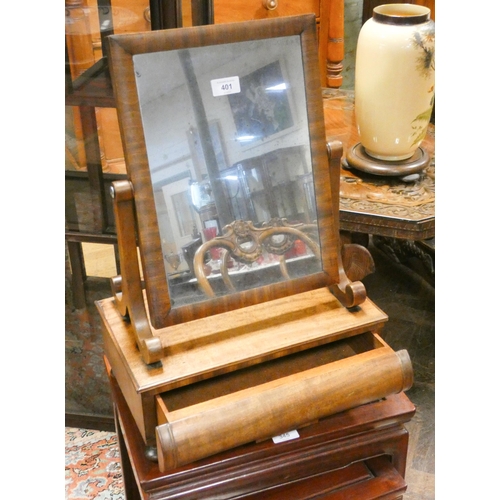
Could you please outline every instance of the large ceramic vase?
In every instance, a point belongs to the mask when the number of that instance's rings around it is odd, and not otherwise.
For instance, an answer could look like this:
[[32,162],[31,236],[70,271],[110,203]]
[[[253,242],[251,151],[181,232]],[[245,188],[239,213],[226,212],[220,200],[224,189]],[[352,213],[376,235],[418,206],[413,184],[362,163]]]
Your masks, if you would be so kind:
[[388,4],[374,8],[373,17],[364,24],[360,32],[357,46],[355,76],[355,112],[361,143],[368,155],[379,160],[388,161],[401,161],[412,157],[425,136],[432,112],[434,100],[434,42],[435,36],[434,23],[430,18],[430,8],[409,4]]

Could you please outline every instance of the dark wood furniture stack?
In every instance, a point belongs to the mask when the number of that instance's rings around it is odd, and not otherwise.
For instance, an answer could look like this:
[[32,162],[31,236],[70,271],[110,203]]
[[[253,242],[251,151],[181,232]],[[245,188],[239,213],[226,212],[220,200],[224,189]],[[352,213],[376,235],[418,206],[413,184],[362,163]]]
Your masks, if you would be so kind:
[[340,413],[300,430],[300,439],[275,444],[271,439],[242,446],[166,473],[160,471],[158,465],[147,458],[148,451],[118,384],[107,362],[115,410],[115,420],[119,443],[126,500],[164,500],[176,498],[185,500],[241,498],[269,500],[321,498],[331,500],[382,498],[387,500],[401,498],[407,486],[404,480],[408,442],[408,433],[404,426],[414,415],[415,408],[404,394],[390,396],[378,402],[362,406]]

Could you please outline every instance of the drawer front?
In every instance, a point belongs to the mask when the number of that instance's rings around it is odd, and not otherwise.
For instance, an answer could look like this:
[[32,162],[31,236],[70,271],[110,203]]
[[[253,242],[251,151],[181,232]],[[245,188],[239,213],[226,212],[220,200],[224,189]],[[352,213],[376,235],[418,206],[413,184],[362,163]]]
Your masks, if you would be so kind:
[[[320,12],[320,0],[233,0],[229,2],[225,0],[214,0],[214,20],[216,24],[221,23],[246,21],[256,19],[274,18],[275,17],[305,14],[314,12],[319,19]],[[272,7],[273,1],[276,5],[274,9]]]
[[173,469],[241,445],[279,435],[291,429],[298,429],[324,417],[409,389],[412,385],[413,373],[407,351],[395,352],[376,335],[368,333],[266,363],[214,378],[162,394],[156,397],[158,426],[156,430],[158,457],[161,471]]

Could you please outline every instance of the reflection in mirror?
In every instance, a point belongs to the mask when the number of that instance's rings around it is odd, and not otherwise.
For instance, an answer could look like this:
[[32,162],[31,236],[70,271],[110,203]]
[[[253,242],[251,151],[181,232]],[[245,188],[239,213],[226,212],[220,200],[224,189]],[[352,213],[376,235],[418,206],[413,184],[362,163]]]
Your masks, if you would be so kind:
[[134,55],[133,60],[164,261],[168,279],[170,296],[175,306],[192,303],[213,296],[239,291],[321,271],[314,196],[305,85],[302,71],[300,35],[277,38]]

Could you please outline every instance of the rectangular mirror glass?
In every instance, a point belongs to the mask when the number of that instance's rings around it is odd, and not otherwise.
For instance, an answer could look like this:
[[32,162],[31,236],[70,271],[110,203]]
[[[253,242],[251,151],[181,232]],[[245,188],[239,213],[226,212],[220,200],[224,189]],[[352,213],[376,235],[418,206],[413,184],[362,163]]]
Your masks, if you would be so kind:
[[[263,232],[258,230],[272,223],[304,228],[318,242],[314,189],[311,184],[312,163],[304,76],[301,64],[301,41],[299,35],[135,55],[133,62],[162,248],[170,296],[174,307],[206,299],[206,295],[200,286],[198,269],[194,265],[194,255],[203,243],[234,230],[235,220],[250,224],[240,225],[242,233],[234,241],[240,247],[241,257],[230,251],[224,264],[225,249],[214,247],[206,251],[201,268],[216,295],[268,285],[288,278],[280,270],[280,259],[286,259],[290,278],[320,272],[321,262],[304,242],[286,233],[272,235],[259,246],[255,241]],[[288,239],[287,251],[270,251],[272,241],[283,243]],[[225,266],[233,287],[227,286],[221,276],[221,266]]]

